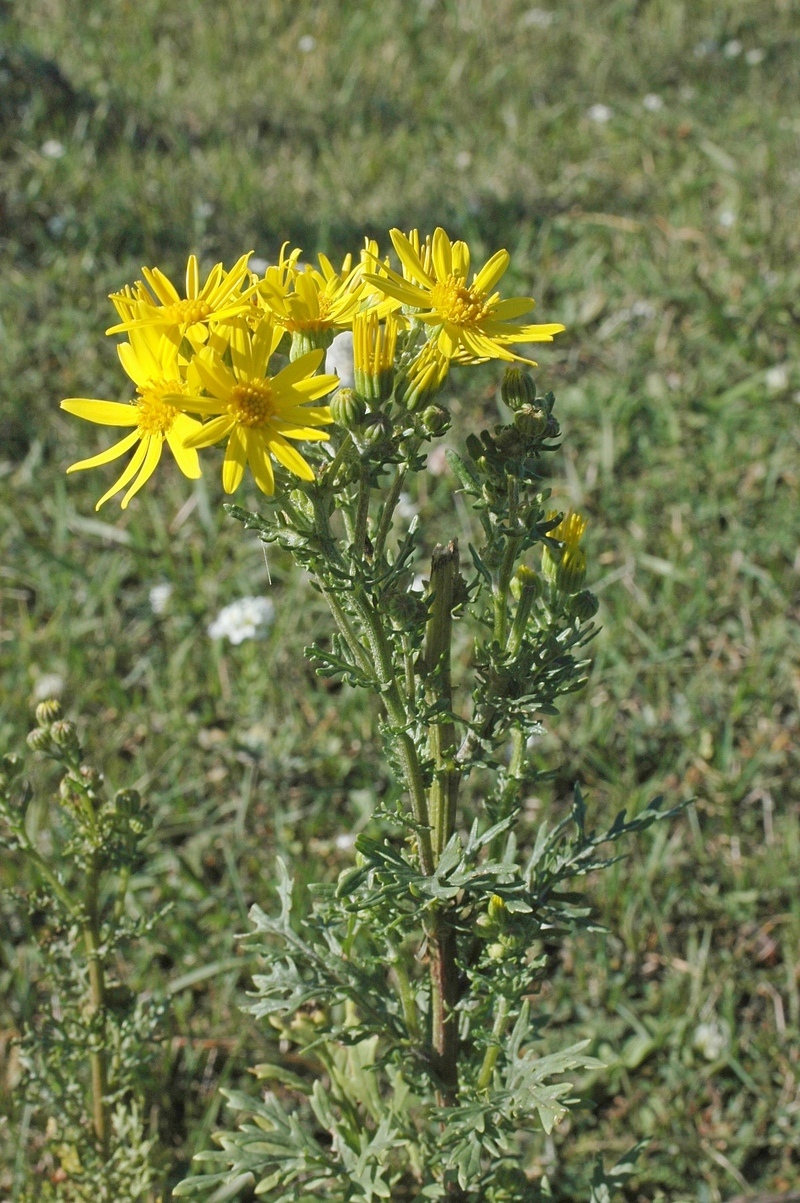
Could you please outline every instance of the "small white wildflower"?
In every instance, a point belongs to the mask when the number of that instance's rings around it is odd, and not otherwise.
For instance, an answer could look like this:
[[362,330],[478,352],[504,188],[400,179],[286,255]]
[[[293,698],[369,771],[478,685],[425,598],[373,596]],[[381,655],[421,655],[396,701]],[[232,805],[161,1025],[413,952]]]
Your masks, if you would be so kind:
[[746,64],[753,66],[758,65],[763,62],[766,56],[766,51],[762,48],[752,48],[746,52],[745,57]]
[[718,216],[718,225],[724,229],[731,229],[736,223],[736,215],[731,209],[723,209]]
[[649,319],[656,315],[656,308],[652,303],[646,300],[636,300],[630,308],[630,313],[631,317],[637,317]]
[[356,840],[355,834],[351,833],[340,833],[335,840],[335,845],[338,850],[343,851],[349,851],[354,847]]
[[600,103],[595,103],[587,111],[587,115],[589,119],[598,124],[604,124],[610,121],[613,116],[613,110],[607,105]]
[[472,154],[467,150],[462,150],[457,153],[454,160],[456,168],[460,170],[465,170],[469,168],[472,162]]
[[261,638],[274,618],[274,605],[270,599],[263,597],[244,597],[224,607],[208,627],[208,633],[212,639],[226,638],[233,644],[237,645],[245,640]]
[[728,1026],[725,1022],[712,1021],[698,1025],[693,1038],[693,1046],[708,1062],[717,1061],[727,1048],[730,1041],[730,1034]]
[[313,35],[307,34],[301,37],[298,42],[298,49],[303,53],[309,53],[313,51],[318,43],[316,39]]
[[167,605],[174,589],[171,584],[164,582],[152,586],[149,591],[149,601],[152,612],[156,615],[162,615],[166,610]]
[[788,387],[789,381],[789,371],[787,365],[775,365],[766,372],[765,377],[766,386],[772,391],[777,392],[783,391]]
[[37,678],[33,688],[33,701],[37,703],[52,698],[56,698],[60,696],[63,691],[65,682],[62,676],[57,673],[45,673]]
[[268,260],[260,257],[251,257],[249,261],[249,269],[255,274],[259,276],[263,276],[269,265]]
[[657,112],[663,109],[664,105],[664,101],[660,95],[654,93],[650,93],[643,98],[642,105],[648,111],[653,112]]
[[353,341],[353,334],[351,330],[345,330],[334,337],[326,353],[325,366],[326,373],[339,375],[342,387],[354,388]]
[[730,59],[738,57],[742,53],[743,47],[741,41],[737,39],[732,39],[727,42],[723,48],[723,53],[725,57]]
[[62,143],[55,139],[47,139],[41,147],[41,154],[46,158],[56,160],[61,158],[66,154],[66,149]]
[[519,21],[520,28],[547,28],[552,24],[555,19],[555,13],[539,8],[532,8],[523,14]]

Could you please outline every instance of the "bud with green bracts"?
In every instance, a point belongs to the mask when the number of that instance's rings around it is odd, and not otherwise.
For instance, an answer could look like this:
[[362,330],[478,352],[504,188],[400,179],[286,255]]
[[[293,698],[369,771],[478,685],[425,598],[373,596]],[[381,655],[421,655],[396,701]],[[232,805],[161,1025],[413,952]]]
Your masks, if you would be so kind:
[[449,361],[438,350],[435,343],[427,343],[414,361],[398,376],[395,394],[397,402],[412,413],[418,411],[435,398],[442,388],[449,369]]
[[49,724],[60,718],[62,713],[61,707],[58,701],[54,699],[50,699],[40,702],[37,706],[35,712],[35,719],[39,727],[45,727]]
[[53,723],[50,729],[50,733],[53,743],[60,749],[64,751],[78,751],[79,747],[76,730],[74,724],[67,720],[60,720]]
[[586,622],[592,619],[597,613],[599,606],[598,598],[590,591],[585,589],[578,592],[571,597],[567,607],[568,614],[582,622]]
[[447,409],[439,405],[429,405],[422,413],[420,419],[422,426],[429,435],[437,437],[446,433],[451,424],[451,418]]
[[334,395],[330,402],[330,411],[333,421],[338,425],[348,430],[352,430],[360,425],[366,415],[367,407],[365,399],[352,389],[348,388],[340,388]]
[[293,331],[289,357],[292,362],[311,351],[318,349],[326,350],[332,343],[335,331],[331,329]]
[[392,425],[390,419],[382,412],[373,412],[366,415],[362,424],[361,431],[363,440],[366,445],[373,448],[380,447],[388,441],[392,432]]
[[514,427],[527,439],[535,439],[541,437],[547,430],[551,419],[544,410],[537,406],[531,405],[525,405],[520,407],[514,415]]
[[508,367],[501,384],[501,394],[504,402],[514,411],[518,410],[525,406],[533,406],[536,399],[536,385],[534,379],[527,371],[514,367]]
[[28,734],[26,742],[29,748],[34,751],[43,751],[52,748],[52,740],[49,726],[44,727],[37,727]]

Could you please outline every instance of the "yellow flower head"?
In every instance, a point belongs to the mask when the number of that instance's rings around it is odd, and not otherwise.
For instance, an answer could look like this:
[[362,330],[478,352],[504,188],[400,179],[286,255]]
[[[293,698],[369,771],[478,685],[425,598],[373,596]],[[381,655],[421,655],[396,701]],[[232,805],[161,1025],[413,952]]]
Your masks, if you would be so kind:
[[99,454],[71,465],[68,472],[92,468],[112,461],[135,447],[128,465],[114,484],[98,501],[96,509],[117,492],[131,484],[120,503],[123,509],[154,472],[166,441],[181,471],[190,479],[201,476],[197,453],[185,447],[185,439],[202,429],[200,423],[181,412],[177,404],[188,389],[181,376],[177,349],[172,341],[155,328],[132,328],[129,342],[120,346],[118,351],[123,367],[136,386],[137,397],[127,404],[104,400],[73,398],[62,401],[61,408],[79,417],[102,425],[133,428],[127,436]]
[[420,320],[436,328],[434,335],[440,351],[448,358],[473,363],[492,358],[536,364],[508,349],[514,343],[550,341],[565,328],[560,324],[525,324],[516,320],[535,306],[534,300],[526,296],[502,300],[494,289],[509,265],[510,257],[506,250],[497,251],[474,276],[471,284],[467,283],[470,265],[470,250],[463,241],[452,242],[440,226],[422,247],[415,231],[410,238],[395,228],[389,233],[403,268],[403,276],[387,267],[380,272],[365,273],[364,280],[385,295],[393,298]]
[[242,291],[242,286],[249,276],[247,264],[252,251],[241,257],[229,272],[225,272],[220,262],[212,269],[204,284],[200,287],[198,262],[195,255],[190,255],[187,264],[185,283],[186,296],[182,298],[168,277],[157,268],[142,268],[150,292],[140,280],[133,288],[127,287],[120,293],[110,295],[122,321],[105,332],[109,335],[147,327],[157,327],[178,342],[185,334],[194,342],[204,342],[207,336],[207,323],[227,321],[248,309],[253,285]]
[[336,332],[350,328],[361,306],[361,291],[360,268],[350,270],[350,257],[345,260],[342,274],[337,273],[324,255],[319,256],[321,271],[309,265],[296,266],[296,254],[281,275],[268,273],[258,287],[259,296],[276,322],[293,335],[295,353],[328,345]]
[[314,480],[312,468],[289,440],[326,440],[329,436],[318,428],[332,422],[328,406],[315,407],[305,404],[331,392],[340,383],[337,375],[314,376],[325,354],[319,348],[295,359],[274,377],[267,376],[268,364],[283,335],[283,328],[265,319],[253,333],[242,318],[232,324],[230,341],[231,367],[214,351],[205,352],[192,362],[197,376],[209,397],[193,396],[186,400],[184,408],[210,418],[186,443],[191,448],[206,448],[226,437],[228,441],[222,471],[223,487],[228,494],[236,491],[242,480],[245,466],[248,462],[258,487],[269,496],[274,492],[274,474],[270,456],[303,480]]
[[353,343],[354,375],[356,392],[369,401],[378,402],[391,395],[394,375],[394,359],[397,339],[398,325],[393,315],[388,314],[385,323],[381,325],[377,312],[373,310],[355,315],[353,323]]
[[398,401],[411,411],[417,411],[430,401],[440,392],[449,370],[450,360],[440,350],[435,341],[428,341],[410,365],[401,372],[397,386],[396,393]]
[[[571,511],[549,532],[549,536],[563,545],[560,553],[552,551],[547,545],[542,548],[542,574],[560,591],[567,594],[574,594],[581,589],[585,581],[587,565],[586,554],[580,543],[586,527],[586,521],[579,513]],[[547,516],[550,521],[557,516],[557,511],[551,511]]]

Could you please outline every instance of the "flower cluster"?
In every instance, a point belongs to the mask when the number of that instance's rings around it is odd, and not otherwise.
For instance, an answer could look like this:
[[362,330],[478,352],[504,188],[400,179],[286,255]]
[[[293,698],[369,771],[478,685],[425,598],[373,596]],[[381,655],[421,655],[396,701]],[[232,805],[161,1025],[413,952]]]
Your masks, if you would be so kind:
[[250,270],[246,254],[228,271],[217,263],[201,286],[197,257],[189,256],[183,296],[159,268],[143,268],[144,279],[110,296],[120,320],[106,332],[128,336],[117,349],[122,365],[137,391],[128,403],[83,397],[63,400],[62,409],[91,422],[128,429],[124,437],[102,452],[71,465],[69,472],[100,466],[133,452],[123,472],[96,505],[121,492],[123,509],[156,470],[166,442],[184,476],[201,476],[198,451],[226,440],[221,479],[226,493],[237,490],[248,465],[258,488],[268,496],[275,492],[276,469],[310,482],[315,479],[313,448],[298,450],[296,443],[326,443],[336,410],[320,402],[336,389],[340,379],[321,370],[326,350],[338,332],[354,331],[357,393],[373,406],[394,397],[399,407],[418,411],[442,388],[451,363],[480,363],[492,358],[529,363],[511,349],[516,344],[551,340],[563,327],[558,324],[531,325],[518,320],[535,306],[532,297],[501,298],[495,288],[510,262],[506,250],[497,251],[469,282],[470,252],[464,241],[452,241],[439,227],[431,237],[390,231],[402,274],[380,258],[377,245],[368,239],[356,263],[348,255],[338,272],[325,255],[318,255],[318,267],[301,261],[301,250],[282,248],[278,263],[268,267],[262,278]]

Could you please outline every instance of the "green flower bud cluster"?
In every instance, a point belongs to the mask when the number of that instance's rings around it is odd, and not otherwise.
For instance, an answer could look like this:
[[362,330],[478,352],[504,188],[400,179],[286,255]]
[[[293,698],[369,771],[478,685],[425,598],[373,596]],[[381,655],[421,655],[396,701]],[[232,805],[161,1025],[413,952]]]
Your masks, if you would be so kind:
[[367,412],[367,404],[363,397],[351,388],[339,388],[330,401],[331,417],[336,424],[347,430],[352,431],[360,426]]

